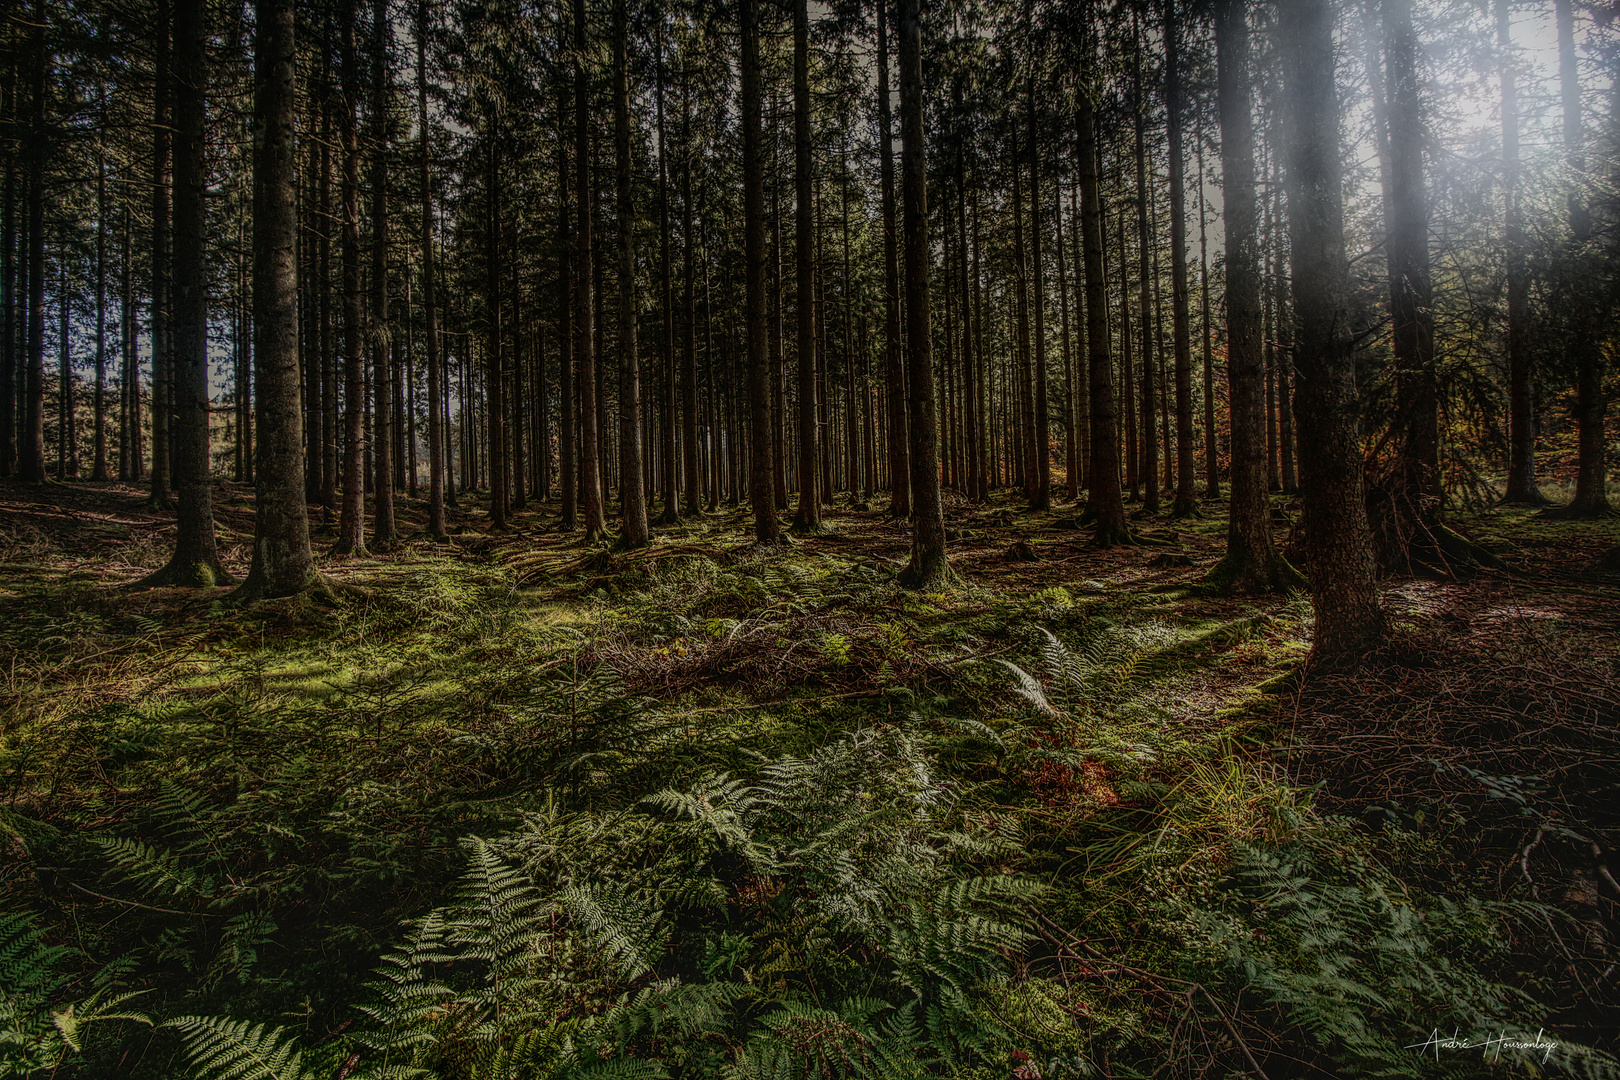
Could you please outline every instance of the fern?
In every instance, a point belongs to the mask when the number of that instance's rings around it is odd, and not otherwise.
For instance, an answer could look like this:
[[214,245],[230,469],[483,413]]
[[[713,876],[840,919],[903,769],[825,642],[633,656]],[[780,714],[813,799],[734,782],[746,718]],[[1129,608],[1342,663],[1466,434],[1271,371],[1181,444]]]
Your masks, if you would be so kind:
[[138,996],[138,992],[114,993],[113,981],[124,967],[116,963],[104,966],[96,975],[91,993],[81,1000],[61,1001],[73,980],[61,970],[66,961],[80,954],[77,949],[48,945],[31,916],[18,912],[0,914],[0,1074],[26,1076],[38,1070],[57,1071],[70,1054],[82,1053],[85,1029],[107,1021],[151,1022],[144,1014],[120,1009],[126,1002]]
[[565,888],[558,896],[559,904],[585,932],[591,944],[616,959],[621,977],[634,979],[657,967],[670,931],[662,922],[662,913],[646,895],[604,885]]
[[302,1051],[294,1038],[282,1028],[219,1017],[183,1016],[169,1021],[165,1026],[174,1027],[182,1033],[194,1075],[201,1080],[317,1080],[318,1070],[304,1068]]

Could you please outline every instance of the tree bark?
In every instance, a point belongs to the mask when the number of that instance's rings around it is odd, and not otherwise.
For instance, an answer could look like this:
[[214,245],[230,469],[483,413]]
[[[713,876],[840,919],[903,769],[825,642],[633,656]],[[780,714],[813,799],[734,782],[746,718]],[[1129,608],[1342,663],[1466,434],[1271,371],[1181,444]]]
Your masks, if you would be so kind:
[[1082,248],[1086,296],[1085,307],[1090,394],[1091,459],[1089,467],[1090,497],[1087,514],[1096,521],[1092,545],[1102,549],[1133,542],[1126,524],[1120,477],[1117,399],[1113,380],[1106,281],[1104,274],[1103,210],[1098,178],[1094,104],[1083,91],[1078,109],[1076,154],[1082,197]]
[[1144,484],[1144,510],[1156,514],[1160,508],[1159,462],[1156,415],[1155,364],[1155,322],[1152,297],[1154,275],[1151,254],[1154,241],[1149,222],[1151,191],[1147,181],[1146,104],[1142,83],[1143,60],[1136,67],[1134,78],[1134,161],[1136,173],[1136,200],[1139,262],[1138,321],[1141,331],[1142,384],[1141,407],[1142,456],[1141,477]]
[[1031,248],[1032,267],[1030,301],[1033,311],[1034,346],[1033,351],[1034,376],[1032,412],[1034,421],[1030,436],[1033,443],[1035,470],[1035,493],[1030,505],[1033,510],[1049,510],[1051,503],[1050,448],[1049,443],[1049,395],[1046,352],[1045,289],[1043,246],[1044,225],[1041,208],[1042,171],[1038,117],[1032,79],[1027,89],[1030,180]]
[[[151,324],[152,392],[150,407],[152,438],[150,504],[157,509],[171,509],[173,484],[171,426],[172,413],[170,304],[171,300],[171,253],[170,246],[172,131],[171,39],[172,31],[172,0],[158,0],[154,66],[151,236]],[[44,154],[43,131],[34,148],[37,154]],[[40,281],[38,274],[31,274],[30,282]]]
[[207,234],[204,199],[206,181],[204,116],[207,85],[205,0],[177,0],[175,7],[175,86],[174,225],[176,237],[187,238],[175,248],[173,291],[173,381],[175,412],[175,468],[179,498],[175,552],[166,566],[142,582],[147,585],[210,587],[232,582],[219,561],[213,521],[209,423],[210,408],[207,309],[207,269],[203,237]]
[[1208,583],[1224,591],[1268,592],[1285,590],[1297,584],[1297,576],[1278,552],[1272,538],[1269,501],[1267,493],[1264,400],[1264,362],[1261,337],[1260,272],[1251,89],[1250,41],[1245,0],[1217,0],[1215,19],[1217,58],[1217,93],[1220,122],[1227,279],[1228,379],[1231,422],[1232,476],[1227,555],[1208,573]]
[[911,513],[909,447],[906,398],[907,364],[901,339],[900,302],[891,111],[887,32],[889,0],[876,0],[877,32],[878,101],[885,302],[885,373],[887,386],[888,452],[891,495],[889,514],[894,518],[907,518]]
[[[765,231],[761,158],[761,79],[756,0],[741,0],[741,94],[743,145],[745,299],[748,399],[748,422],[750,445],[749,500],[753,513],[756,544],[763,546],[782,543],[781,523],[777,520],[772,475],[770,387],[765,286]],[[801,174],[799,207],[800,269],[803,276],[808,257],[806,217],[808,174]],[[796,5],[796,71],[802,71],[805,60],[806,11],[803,0]],[[804,350],[807,278],[801,276],[800,289],[801,393],[808,355]],[[813,489],[799,493],[801,514],[808,504],[811,524],[819,522]],[[801,168],[807,163],[807,102],[802,110],[796,109],[806,127],[804,153],[798,156]]]
[[590,149],[589,73],[586,64],[588,41],[587,11],[585,0],[574,0],[575,64],[575,151],[577,227],[576,236],[574,301],[576,305],[574,324],[581,453],[579,481],[587,544],[597,542],[605,533],[595,362],[595,316],[592,231],[593,206]]
[[375,475],[372,540],[371,549],[383,553],[395,549],[399,542],[394,513],[395,460],[394,455],[395,420],[391,398],[390,346],[391,332],[388,283],[388,152],[391,67],[387,55],[391,38],[387,0],[374,0],[372,54],[372,148],[371,323],[367,337],[373,374],[372,405],[373,420],[372,445]]
[[1349,311],[1350,282],[1344,242],[1343,179],[1340,158],[1340,108],[1334,81],[1333,10],[1329,0],[1293,0],[1279,9],[1287,72],[1288,211],[1295,323],[1298,344],[1296,410],[1300,420],[1299,456],[1306,559],[1316,620],[1310,666],[1333,669],[1351,665],[1382,638],[1385,626],[1375,581],[1376,566],[1365,499],[1353,335]]
[[359,239],[359,151],[356,113],[359,93],[359,75],[355,39],[355,0],[344,0],[341,19],[340,72],[342,101],[339,114],[342,151],[342,174],[340,183],[344,382],[342,425],[342,496],[338,538],[333,550],[334,555],[360,557],[366,556],[364,529],[365,448],[364,409],[366,390],[366,373],[362,350],[362,322]]
[[899,0],[899,42],[904,153],[902,183],[908,360],[908,404],[913,532],[911,558],[898,578],[903,586],[926,590],[943,588],[957,578],[948,561],[940,481],[930,314],[929,281],[931,253],[929,238],[922,68],[922,28],[918,0]]
[[798,387],[799,391],[798,504],[792,527],[797,534],[815,534],[821,532],[821,480],[819,404],[816,374],[817,362],[814,280],[814,213],[812,195],[813,175],[810,118],[808,22],[808,0],[793,0],[794,34],[794,136],[796,296]]
[[1171,511],[1173,517],[1185,517],[1197,514],[1196,475],[1192,409],[1190,315],[1184,180],[1186,170],[1183,127],[1185,106],[1181,66],[1181,34],[1178,6],[1173,2],[1165,4],[1166,80],[1172,288],[1172,335],[1174,358],[1176,436],[1176,486]]
[[253,269],[253,323],[257,421],[254,546],[249,574],[232,599],[243,601],[293,595],[321,584],[311,551],[305,496],[303,419],[299,383],[297,275],[296,120],[297,115],[295,13],[294,0],[257,0],[254,78]]
[[446,540],[444,492],[444,438],[440,399],[441,365],[439,342],[436,273],[433,239],[434,216],[431,175],[431,158],[425,53],[428,18],[427,0],[418,0],[416,11],[416,70],[419,131],[419,191],[421,204],[422,296],[427,373],[429,488],[427,534],[430,540],[440,542]]
[[626,0],[613,0],[615,93],[614,100],[618,253],[620,383],[619,396],[621,547],[632,549],[648,546],[649,534],[644,477],[637,322],[635,231],[636,212],[631,181],[631,126],[629,108],[628,14]]

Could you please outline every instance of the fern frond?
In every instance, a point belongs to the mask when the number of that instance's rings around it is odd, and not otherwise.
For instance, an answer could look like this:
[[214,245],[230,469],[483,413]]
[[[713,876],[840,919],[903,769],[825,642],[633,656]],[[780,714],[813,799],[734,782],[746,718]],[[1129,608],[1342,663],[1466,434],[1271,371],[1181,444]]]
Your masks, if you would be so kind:
[[1019,666],[1003,659],[995,658],[994,662],[1004,667],[1012,673],[1016,681],[1014,690],[1032,705],[1039,714],[1048,717],[1057,717],[1059,711],[1052,705],[1039,681]]
[[661,958],[670,931],[662,922],[662,911],[654,906],[650,897],[622,886],[604,885],[588,885],[566,888],[558,896],[558,902],[580,928],[595,947],[602,950],[618,962],[619,972],[624,978],[637,978],[655,967]]
[[209,1016],[182,1016],[169,1021],[164,1026],[177,1028],[182,1033],[195,1075],[202,1080],[316,1080],[317,1073],[303,1069],[303,1055],[294,1038],[282,1028]]

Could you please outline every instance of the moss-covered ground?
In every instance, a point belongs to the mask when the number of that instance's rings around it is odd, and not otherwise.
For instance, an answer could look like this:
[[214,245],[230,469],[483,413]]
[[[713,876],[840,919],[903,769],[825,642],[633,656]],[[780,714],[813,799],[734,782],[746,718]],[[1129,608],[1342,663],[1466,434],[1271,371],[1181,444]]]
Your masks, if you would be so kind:
[[[580,544],[544,505],[492,536],[473,498],[452,514],[453,542],[366,561],[320,560],[344,589],[335,605],[290,599],[240,609],[218,591],[126,588],[164,558],[171,522],[120,485],[0,486],[0,1072],[34,1076],[794,1076],[1602,1075],[1620,1018],[1615,935],[1620,834],[1620,578],[1599,561],[1620,539],[1614,523],[1562,523],[1512,509],[1451,518],[1513,568],[1463,581],[1389,580],[1390,644],[1355,675],[1286,680],[1310,650],[1311,608],[1304,596],[1211,597],[1195,586],[1224,547],[1224,505],[1191,520],[1133,519],[1152,546],[1093,551],[1070,506],[1032,515],[1008,497],[950,505],[952,555],[964,584],[942,595],[898,589],[908,529],[843,500],[828,513],[829,533],[763,558],[746,546],[746,512],[724,505],[629,555]],[[243,563],[251,521],[249,491],[225,490],[219,524],[228,562]],[[1278,543],[1290,543],[1290,507],[1278,500]],[[403,499],[405,524],[420,529],[420,504]]]

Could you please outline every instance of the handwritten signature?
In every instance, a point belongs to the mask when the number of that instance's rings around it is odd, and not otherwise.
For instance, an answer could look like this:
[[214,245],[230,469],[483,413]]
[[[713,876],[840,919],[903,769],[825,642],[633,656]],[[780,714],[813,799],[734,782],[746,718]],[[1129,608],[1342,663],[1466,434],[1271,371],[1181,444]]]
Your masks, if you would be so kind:
[[1546,1063],[1557,1043],[1544,1037],[1544,1029],[1539,1029],[1533,1041],[1515,1035],[1499,1034],[1476,1041],[1461,1037],[1454,1031],[1450,1037],[1440,1035],[1437,1029],[1433,1029],[1430,1036],[1425,1042],[1407,1045],[1407,1049],[1419,1049],[1421,1053],[1432,1050],[1438,1062],[1441,1050],[1462,1050],[1481,1049],[1485,1060],[1491,1061],[1498,1060],[1503,1050],[1543,1050],[1542,1062]]

